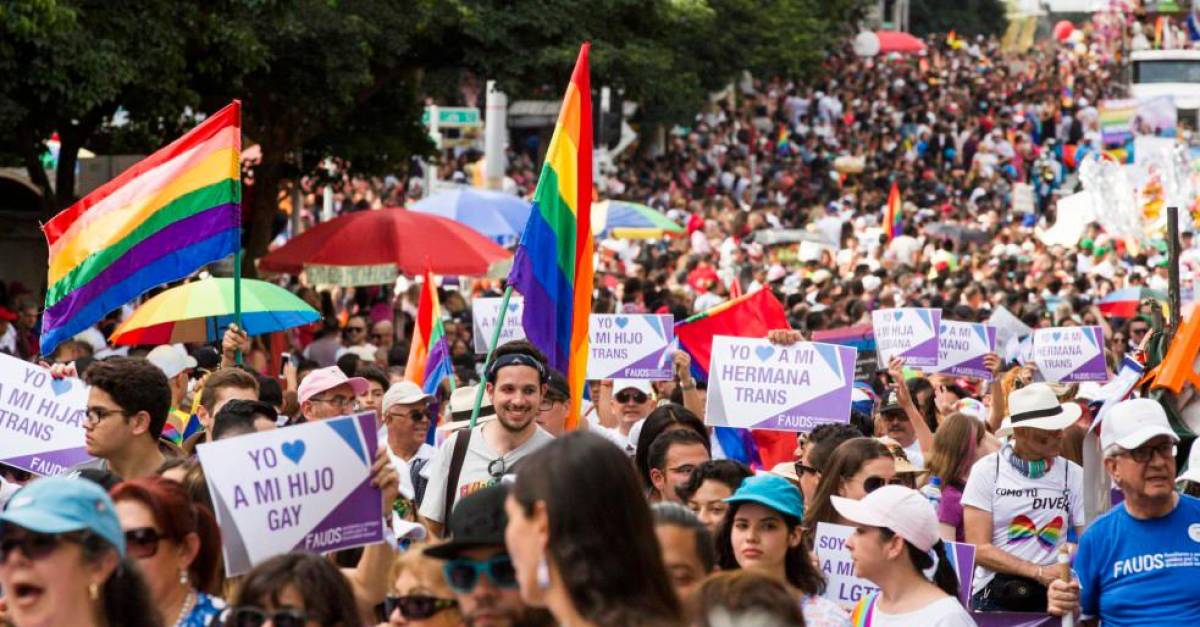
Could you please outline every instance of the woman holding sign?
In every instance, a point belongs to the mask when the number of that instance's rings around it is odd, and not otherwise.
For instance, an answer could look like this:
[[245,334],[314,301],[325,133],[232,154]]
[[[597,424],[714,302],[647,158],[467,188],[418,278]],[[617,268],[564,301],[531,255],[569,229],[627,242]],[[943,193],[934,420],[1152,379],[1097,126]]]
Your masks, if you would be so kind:
[[[854,561],[856,575],[874,582],[881,589],[860,600],[852,613],[854,624],[865,624],[874,627],[905,627],[915,625],[927,627],[972,627],[976,624],[958,600],[958,579],[945,554],[943,541],[938,537],[936,514],[928,500],[917,491],[901,486],[885,486],[858,500],[832,496],[833,508],[856,528],[846,544]],[[925,577],[924,571],[935,566],[932,582]]]

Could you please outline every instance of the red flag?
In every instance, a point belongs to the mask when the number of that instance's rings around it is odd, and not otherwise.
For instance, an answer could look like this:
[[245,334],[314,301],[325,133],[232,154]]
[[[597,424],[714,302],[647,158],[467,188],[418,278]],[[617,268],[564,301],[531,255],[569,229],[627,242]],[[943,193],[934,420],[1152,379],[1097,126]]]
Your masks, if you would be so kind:
[[694,362],[706,374],[709,368],[713,335],[724,335],[742,337],[765,337],[770,330],[789,328],[784,307],[769,289],[761,289],[740,298],[732,300],[695,315],[676,325],[675,332],[679,342],[693,357]]

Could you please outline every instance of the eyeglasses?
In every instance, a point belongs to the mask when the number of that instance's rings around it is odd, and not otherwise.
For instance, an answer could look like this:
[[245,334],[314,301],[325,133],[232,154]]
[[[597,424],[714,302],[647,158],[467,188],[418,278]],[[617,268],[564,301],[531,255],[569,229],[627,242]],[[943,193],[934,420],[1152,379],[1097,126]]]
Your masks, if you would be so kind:
[[269,619],[274,627],[304,627],[309,619],[304,611],[293,608],[283,608],[270,612],[262,608],[251,606],[241,606],[231,609],[228,617],[223,624],[227,627],[262,627]]
[[309,400],[316,401],[327,403],[336,407],[354,409],[357,404],[357,399],[352,397],[347,397],[335,396],[337,397],[325,398],[314,397]]
[[1158,456],[1173,458],[1177,452],[1176,444],[1168,441],[1154,446],[1146,445],[1130,450],[1123,452],[1135,461],[1143,464],[1149,462],[1153,457]]
[[444,610],[456,607],[458,602],[453,599],[446,599],[424,595],[411,595],[401,596],[389,595],[385,597],[384,604],[385,617],[390,617],[395,610],[399,609],[404,619],[411,620],[425,620]]
[[421,409],[413,409],[406,413],[396,412],[389,412],[385,417],[390,420],[397,418],[405,417],[414,422],[423,422],[429,419],[430,415],[428,411]]
[[615,401],[622,404],[634,403],[639,404],[645,403],[648,399],[648,396],[644,393],[639,391],[627,392],[629,391],[622,391],[614,396]]
[[481,574],[486,573],[491,582],[499,588],[512,589],[517,587],[516,574],[512,564],[511,559],[508,555],[500,555],[484,561],[479,561],[464,559],[449,560],[443,567],[443,573],[448,585],[456,592],[460,594],[468,594],[474,590]]
[[124,534],[128,553],[132,556],[139,559],[147,559],[153,557],[157,554],[160,541],[165,538],[155,529],[147,527],[125,530]]
[[886,479],[876,476],[867,477],[863,482],[863,488],[865,493],[870,493],[886,485],[903,485],[903,480],[899,478]]
[[111,409],[100,406],[95,406],[86,408],[84,425],[93,425],[98,423],[111,415],[118,414],[127,416],[128,412],[117,409]]
[[1148,327],[1131,327],[1129,330],[1129,334],[1132,336],[1141,336],[1147,333],[1149,329]]
[[799,461],[794,463],[794,468],[797,475],[800,476],[810,473],[814,475],[820,475],[821,471],[814,467],[805,464]]
[[26,558],[34,561],[44,559],[50,555],[65,541],[76,540],[76,538],[62,534],[48,534],[29,531],[13,531],[13,526],[0,527],[0,564],[5,563],[14,551],[18,551]]
[[502,457],[490,461],[486,469],[488,473],[492,478],[497,479],[503,476],[507,469],[505,459]]
[[350,327],[346,327],[345,330],[348,333],[362,333],[366,331],[365,327],[356,327],[352,326]]

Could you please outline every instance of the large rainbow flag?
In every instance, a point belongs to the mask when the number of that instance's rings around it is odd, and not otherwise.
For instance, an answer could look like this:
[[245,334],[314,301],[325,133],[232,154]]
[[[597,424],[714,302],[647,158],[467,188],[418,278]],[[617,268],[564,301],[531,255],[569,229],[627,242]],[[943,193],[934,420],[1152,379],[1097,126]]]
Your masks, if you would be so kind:
[[240,169],[241,123],[240,103],[235,101],[171,144],[153,154],[59,213],[42,227],[49,246],[49,265],[41,350],[47,355],[60,343],[100,320],[104,315],[154,287],[183,278],[204,265],[234,253],[240,247]]
[[453,369],[448,346],[445,336],[436,285],[431,272],[427,269],[418,304],[418,309],[405,372],[405,378],[421,386],[424,392],[433,394],[444,377],[453,377]]
[[524,296],[523,325],[528,339],[548,355],[551,366],[565,373],[571,394],[570,412],[566,422],[566,429],[574,428],[579,418],[588,354],[588,325],[593,289],[593,239],[591,231],[592,173],[592,132],[591,97],[588,59],[589,45],[585,43],[581,48],[546,155],[533,201],[533,208],[515,255],[509,283]]
[[902,210],[902,206],[900,194],[897,183],[894,180],[888,195],[882,227],[887,240],[889,241],[902,234],[903,230]]

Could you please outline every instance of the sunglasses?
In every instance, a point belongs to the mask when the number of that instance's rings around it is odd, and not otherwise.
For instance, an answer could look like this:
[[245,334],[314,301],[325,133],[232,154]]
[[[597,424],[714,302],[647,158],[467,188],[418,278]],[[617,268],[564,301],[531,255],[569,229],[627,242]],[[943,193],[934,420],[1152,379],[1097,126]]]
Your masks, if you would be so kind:
[[456,607],[458,602],[453,599],[446,599],[424,595],[415,595],[399,596],[389,595],[385,597],[384,604],[385,617],[390,617],[396,609],[400,610],[401,616],[407,620],[425,620],[444,610]]
[[132,556],[139,559],[147,559],[155,556],[158,551],[159,544],[163,537],[155,528],[144,527],[126,530],[124,534],[128,553]]
[[269,619],[273,627],[305,627],[309,617],[304,611],[292,608],[283,608],[270,612],[262,608],[251,606],[242,606],[230,609],[228,617],[222,624],[226,627],[262,627]]
[[1127,451],[1126,454],[1135,461],[1143,464],[1148,462],[1154,457],[1159,456],[1167,458],[1172,458],[1176,455],[1177,451],[1176,445],[1172,442],[1166,442],[1154,446],[1146,445],[1133,449]]
[[366,331],[365,327],[346,327],[346,333],[362,333]]
[[617,394],[614,398],[618,403],[625,404],[632,402],[639,404],[644,403],[648,400],[648,396],[645,393],[636,391],[634,392],[628,392],[624,391]]
[[53,553],[63,542],[75,539],[61,534],[49,534],[26,531],[18,531],[14,532],[12,527],[0,528],[0,563],[4,563],[14,551],[18,551],[27,559],[34,561],[44,559]]
[[799,476],[803,476],[810,473],[814,475],[819,475],[821,470],[798,461],[794,463],[795,472]]
[[482,561],[463,559],[450,560],[443,566],[443,573],[448,585],[458,594],[468,594],[473,591],[478,583],[481,574],[485,573],[495,586],[506,589],[512,589],[517,587],[516,575],[511,559],[508,555],[501,555]]
[[864,492],[868,494],[886,485],[903,485],[903,480],[899,478],[894,478],[889,480],[876,476],[872,476],[865,479],[863,483]]

